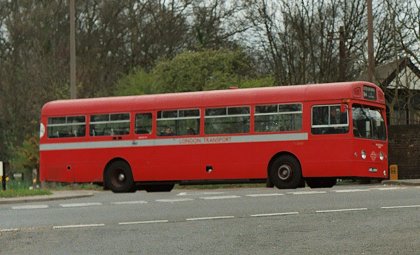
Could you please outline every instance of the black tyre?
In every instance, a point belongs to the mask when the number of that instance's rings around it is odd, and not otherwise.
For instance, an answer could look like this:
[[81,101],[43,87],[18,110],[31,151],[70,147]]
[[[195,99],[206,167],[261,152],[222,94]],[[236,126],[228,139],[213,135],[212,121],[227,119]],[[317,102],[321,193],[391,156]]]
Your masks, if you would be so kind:
[[310,188],[330,188],[337,184],[337,179],[335,178],[308,178],[307,177],[306,182]]
[[105,187],[108,188],[115,193],[130,192],[135,191],[135,187],[132,172],[130,166],[124,161],[115,161],[108,166],[105,171],[104,176]]
[[282,156],[278,157],[272,162],[270,166],[268,175],[271,183],[275,186],[280,189],[293,189],[298,187],[301,185],[302,175],[300,163],[293,156],[287,155]]

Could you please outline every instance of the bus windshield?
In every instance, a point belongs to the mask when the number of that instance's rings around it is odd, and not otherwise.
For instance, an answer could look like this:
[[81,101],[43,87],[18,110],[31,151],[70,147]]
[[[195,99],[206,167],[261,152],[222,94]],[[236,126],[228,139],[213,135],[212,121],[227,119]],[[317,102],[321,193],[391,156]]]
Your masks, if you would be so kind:
[[353,127],[353,132],[355,137],[365,138],[369,139],[380,140],[386,140],[386,129],[384,120],[381,114],[381,109],[362,105],[353,105],[352,109]]

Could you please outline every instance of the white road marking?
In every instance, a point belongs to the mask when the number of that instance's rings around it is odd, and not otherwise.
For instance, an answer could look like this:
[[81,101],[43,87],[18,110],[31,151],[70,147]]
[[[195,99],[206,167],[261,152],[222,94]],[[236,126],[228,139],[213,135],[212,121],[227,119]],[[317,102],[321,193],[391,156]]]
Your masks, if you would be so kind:
[[372,190],[366,189],[348,189],[346,190],[337,190],[334,192],[339,193],[346,193],[361,192],[368,192]]
[[287,194],[300,195],[305,195],[320,194],[325,194],[328,192],[324,191],[302,191],[300,192],[290,192]]
[[159,199],[155,201],[160,202],[170,202],[168,203],[179,202],[192,201],[195,199],[187,198],[182,198],[178,199]]
[[111,202],[112,205],[128,205],[141,204],[145,204],[149,202],[146,201],[123,201],[119,202]]
[[384,188],[369,188],[372,190],[389,191],[394,190],[402,190],[407,188],[403,187],[386,187]]
[[15,210],[19,210],[36,209],[45,209],[49,207],[48,205],[25,205],[23,206],[14,206],[11,208]]
[[316,213],[328,213],[341,212],[358,211],[365,211],[369,209],[367,208],[349,208],[347,209],[342,209],[326,210],[317,210]]
[[16,232],[20,230],[17,228],[11,228],[9,229],[0,229],[0,233],[11,232]]
[[281,213],[271,213],[259,214],[249,215],[252,217],[267,217],[278,216],[295,215],[299,214],[299,212],[285,212]]
[[211,191],[207,192],[182,192],[176,195],[179,196],[185,196],[202,195],[218,195],[226,193],[224,192]]
[[95,206],[99,206],[103,204],[99,202],[91,202],[89,203],[76,203],[64,204],[60,204],[60,206],[64,208],[79,207],[84,207]]
[[162,223],[167,223],[170,221],[168,220],[153,220],[149,221],[143,221],[129,222],[125,222],[117,223],[120,225],[130,225],[145,224]]
[[77,228],[81,228],[98,227],[102,227],[106,225],[104,224],[82,224],[78,225],[69,225],[57,226],[53,226],[53,229],[64,229]]
[[420,205],[408,205],[404,206],[391,206],[381,207],[381,209],[394,209],[409,208],[420,208]]
[[228,195],[226,196],[214,196],[204,197],[200,197],[200,199],[209,200],[227,199],[241,198],[239,197],[241,196],[233,195]]
[[251,197],[269,197],[278,196],[282,196],[285,194],[277,193],[268,193],[264,194],[248,194],[244,196]]
[[213,217],[205,217],[191,218],[187,218],[186,221],[194,221],[209,220],[226,219],[231,219],[236,217],[232,216],[215,216]]

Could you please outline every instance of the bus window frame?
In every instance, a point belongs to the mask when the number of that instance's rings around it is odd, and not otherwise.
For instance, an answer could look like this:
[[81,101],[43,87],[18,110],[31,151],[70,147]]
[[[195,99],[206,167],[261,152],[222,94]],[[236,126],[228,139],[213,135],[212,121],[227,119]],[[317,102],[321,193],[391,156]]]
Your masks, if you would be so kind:
[[[229,105],[225,106],[214,106],[204,107],[203,116],[203,135],[208,136],[224,136],[241,135],[245,135],[249,134],[254,133],[254,124],[253,126],[254,118],[254,109],[255,105]],[[249,124],[248,131],[239,133],[238,132],[232,133],[213,133],[215,134],[206,133],[206,119],[226,118],[228,117],[249,117]],[[219,109],[217,108],[223,109],[221,108],[225,108],[226,112],[225,115],[214,115],[206,116],[206,110],[211,109]],[[248,108],[249,111],[248,114],[234,114],[230,115],[229,112],[229,108]]]
[[[202,109],[199,107],[194,108],[190,107],[186,108],[168,109],[159,109],[155,110],[155,112],[156,116],[154,120],[155,130],[155,137],[159,138],[178,137],[198,136],[201,135],[202,125],[201,121],[201,117]],[[171,134],[162,134],[161,130],[159,130],[159,127],[158,122],[164,120],[168,121],[173,120],[198,120],[198,130],[194,130],[194,134],[175,134],[177,133]],[[187,111],[189,110],[198,110],[198,116],[186,117],[179,117],[180,113],[180,111]],[[177,117],[168,117],[166,118],[162,116],[164,111],[165,112],[169,112],[172,111],[176,111],[177,113]]]
[[[69,139],[73,138],[74,139],[87,137],[88,127],[88,115],[82,114],[84,115],[77,114],[73,114],[75,115],[70,115],[50,116],[46,116],[46,129],[45,127],[46,133],[46,138],[49,139]],[[56,136],[51,137],[50,135],[49,128],[52,125],[52,127],[60,127],[79,126],[84,125],[84,135],[80,136],[60,136],[54,137]],[[71,123],[67,123],[67,119],[70,117],[84,117],[84,122]],[[55,118],[65,118],[66,123],[55,124],[50,124],[48,120],[53,119]]]
[[[132,116],[133,116],[133,126],[132,128],[134,135],[139,136],[152,136],[155,132],[155,122],[156,124],[155,117],[155,112],[153,111],[140,111],[138,112],[134,112]],[[151,116],[151,129],[149,133],[138,133],[136,132],[137,128],[137,115],[139,115],[140,114],[150,114]]]
[[[89,130],[88,128],[89,133],[89,137],[99,138],[104,137],[126,137],[132,134],[132,122],[133,124],[132,115],[134,115],[130,112],[128,111],[126,112],[117,112],[97,113],[92,113],[88,115],[89,124]],[[92,135],[91,130],[93,128],[92,125],[99,124],[104,124],[109,123],[113,124],[118,123],[126,123],[128,122],[129,123],[128,128],[129,128],[128,133],[120,134],[110,134],[96,135]],[[128,120],[125,120],[111,121],[111,115],[117,115],[120,114],[128,114]],[[101,115],[107,115],[109,116],[108,121],[98,121],[92,122],[92,117],[94,116],[98,116]]]
[[[289,102],[285,103],[275,103],[259,104],[255,104],[253,107],[253,116],[252,120],[254,128],[253,131],[256,134],[273,133],[300,132],[303,130],[304,126],[304,104],[301,102]],[[258,116],[280,115],[289,115],[291,114],[300,114],[300,121],[301,121],[299,129],[287,130],[264,131],[257,131],[255,128],[256,124],[255,119]],[[256,108],[259,106],[268,106],[271,105],[276,105],[277,110],[276,112],[264,113],[256,113]],[[300,107],[300,111],[291,112],[291,111],[284,112],[280,112],[278,108],[282,105],[299,105]]]
[[[312,104],[311,108],[310,131],[312,135],[318,136],[319,135],[341,135],[345,134],[346,135],[350,133],[350,121],[349,117],[350,111],[348,107],[347,106],[345,110],[346,112],[346,124],[330,124],[331,107],[338,107],[340,108],[340,112],[341,114],[342,105],[343,104],[335,102],[337,103],[327,104]],[[314,122],[314,108],[316,108],[317,107],[328,107],[328,124],[324,125],[314,125],[313,120]],[[339,129],[340,128],[347,128],[346,132],[328,132],[314,133],[314,129],[325,130],[335,129]]]

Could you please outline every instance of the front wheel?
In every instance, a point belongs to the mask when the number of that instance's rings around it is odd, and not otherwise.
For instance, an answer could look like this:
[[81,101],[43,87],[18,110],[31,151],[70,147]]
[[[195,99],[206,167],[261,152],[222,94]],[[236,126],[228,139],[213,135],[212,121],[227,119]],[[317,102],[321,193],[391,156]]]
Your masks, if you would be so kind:
[[105,187],[111,189],[114,193],[131,192],[135,191],[135,187],[133,177],[130,166],[124,161],[115,161],[108,166],[105,171],[104,176]]
[[292,156],[288,155],[282,155],[284,156],[277,157],[271,164],[269,168],[269,178],[270,182],[274,184],[277,188],[282,189],[294,189],[298,187],[301,183],[302,178],[302,174],[300,164],[297,159]]

